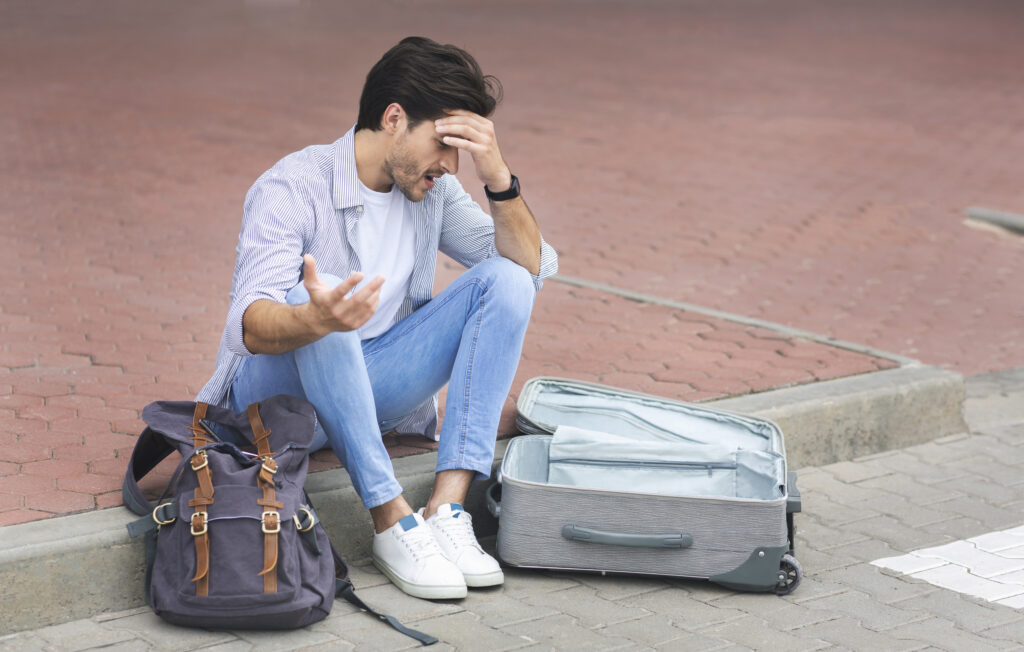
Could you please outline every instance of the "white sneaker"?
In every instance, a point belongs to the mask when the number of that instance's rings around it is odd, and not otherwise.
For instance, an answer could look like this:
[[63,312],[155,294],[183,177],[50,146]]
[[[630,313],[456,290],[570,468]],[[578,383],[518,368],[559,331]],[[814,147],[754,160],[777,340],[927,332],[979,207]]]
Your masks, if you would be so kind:
[[430,599],[450,599],[467,597],[467,585],[460,570],[442,554],[430,527],[426,526],[420,514],[410,514],[388,529],[374,535],[372,547],[373,563],[401,590],[415,597]]
[[[477,541],[474,533],[470,514],[463,509],[462,505],[455,503],[440,505],[437,512],[425,521],[433,532],[443,555],[458,567],[465,579],[466,586],[479,587],[499,585],[503,583],[503,573],[497,561],[483,550]],[[424,514],[422,508],[417,515]]]

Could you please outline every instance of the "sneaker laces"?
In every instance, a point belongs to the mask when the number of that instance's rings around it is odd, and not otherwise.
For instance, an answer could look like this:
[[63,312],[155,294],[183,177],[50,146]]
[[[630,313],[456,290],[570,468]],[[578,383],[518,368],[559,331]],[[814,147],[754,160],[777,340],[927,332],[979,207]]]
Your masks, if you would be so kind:
[[468,546],[479,549],[480,547],[473,530],[472,525],[471,518],[468,512],[460,511],[457,517],[439,518],[434,520],[435,524],[453,544],[456,547],[460,549],[465,546]]
[[430,529],[422,524],[405,532],[399,537],[405,546],[406,546],[417,561],[423,558],[442,554],[440,549]]

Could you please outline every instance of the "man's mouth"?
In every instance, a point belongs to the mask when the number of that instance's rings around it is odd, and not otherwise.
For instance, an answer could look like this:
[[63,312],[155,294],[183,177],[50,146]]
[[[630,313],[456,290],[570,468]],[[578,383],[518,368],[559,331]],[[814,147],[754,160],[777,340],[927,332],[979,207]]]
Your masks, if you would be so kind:
[[443,175],[443,173],[439,174],[428,174],[424,176],[426,184],[428,190],[432,189],[437,178]]

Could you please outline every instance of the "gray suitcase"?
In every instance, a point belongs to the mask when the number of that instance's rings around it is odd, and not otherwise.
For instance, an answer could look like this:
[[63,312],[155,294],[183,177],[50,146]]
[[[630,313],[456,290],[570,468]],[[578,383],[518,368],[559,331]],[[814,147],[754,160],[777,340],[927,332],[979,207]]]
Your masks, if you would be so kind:
[[793,514],[801,509],[795,474],[787,472],[782,432],[773,422],[595,384],[540,376],[527,381],[517,403],[517,426],[523,435],[512,439],[502,462],[499,480],[487,490],[488,507],[498,520],[497,554],[504,563],[518,567],[638,574],[705,579],[736,590],[790,593],[800,581],[801,571],[793,550]]

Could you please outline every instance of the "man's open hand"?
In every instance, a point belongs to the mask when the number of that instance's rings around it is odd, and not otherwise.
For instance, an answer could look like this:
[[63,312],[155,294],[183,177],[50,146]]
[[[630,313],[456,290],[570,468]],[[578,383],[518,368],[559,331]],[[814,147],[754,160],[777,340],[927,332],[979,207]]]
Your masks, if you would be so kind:
[[307,306],[309,323],[320,336],[337,331],[351,331],[362,327],[372,316],[377,309],[380,297],[380,290],[385,280],[383,276],[378,276],[350,296],[345,296],[362,281],[364,275],[360,272],[355,272],[334,288],[319,279],[316,274],[316,264],[313,255],[307,254],[303,256],[304,262],[304,285],[310,296]]
[[452,110],[448,116],[435,121],[436,131],[442,135],[444,144],[466,151],[471,154],[478,177],[488,188],[495,192],[507,190],[511,184],[511,174],[501,155],[495,134],[493,122],[488,119],[465,110]]

